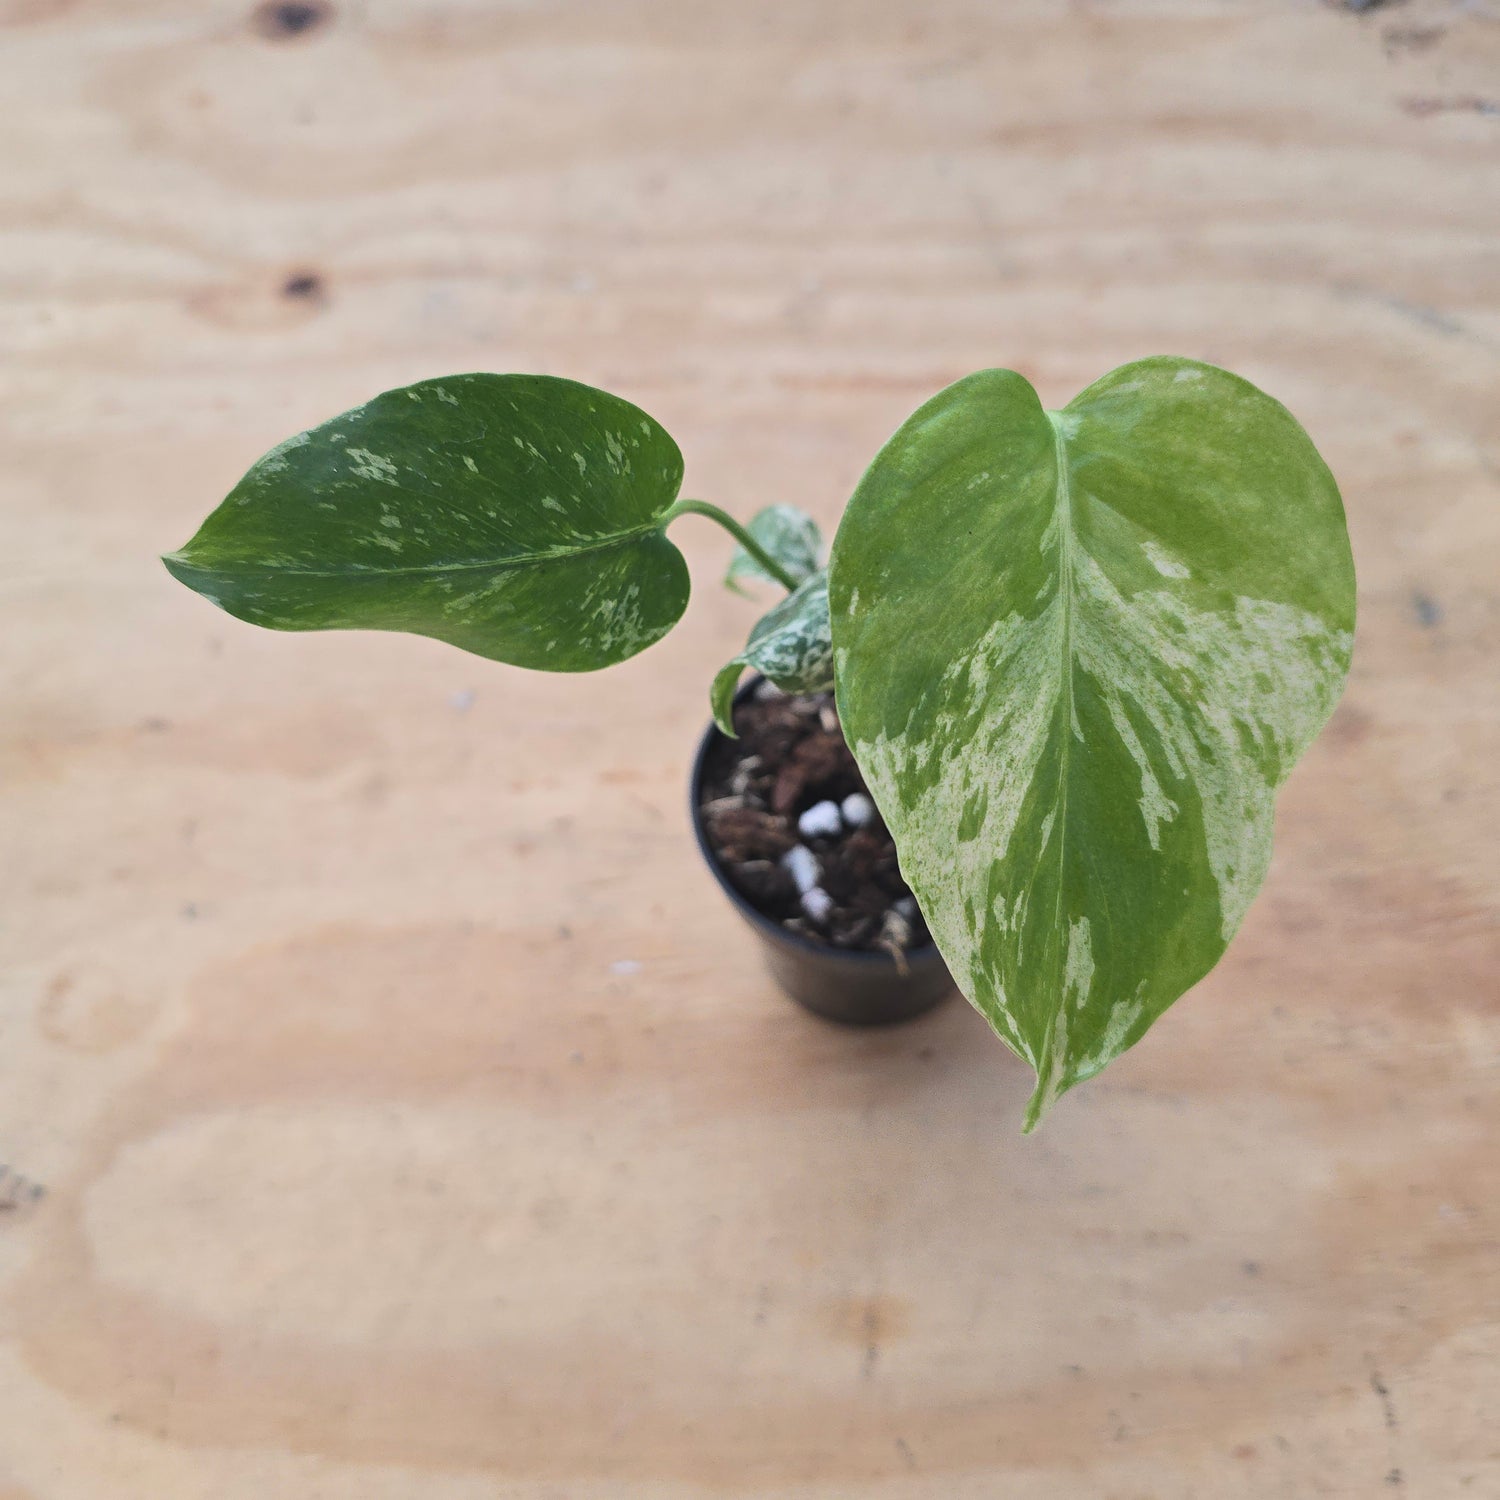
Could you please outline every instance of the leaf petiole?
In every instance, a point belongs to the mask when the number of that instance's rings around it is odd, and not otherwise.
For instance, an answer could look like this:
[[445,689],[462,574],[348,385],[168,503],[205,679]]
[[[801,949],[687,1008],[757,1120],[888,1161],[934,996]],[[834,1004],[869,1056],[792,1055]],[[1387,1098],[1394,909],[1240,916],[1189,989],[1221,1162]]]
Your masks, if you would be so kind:
[[769,574],[790,592],[798,588],[798,583],[755,539],[748,530],[722,509],[707,502],[689,499],[676,501],[663,516],[660,523],[663,530],[678,516],[686,514],[698,514],[715,521],[732,535],[752,558]]

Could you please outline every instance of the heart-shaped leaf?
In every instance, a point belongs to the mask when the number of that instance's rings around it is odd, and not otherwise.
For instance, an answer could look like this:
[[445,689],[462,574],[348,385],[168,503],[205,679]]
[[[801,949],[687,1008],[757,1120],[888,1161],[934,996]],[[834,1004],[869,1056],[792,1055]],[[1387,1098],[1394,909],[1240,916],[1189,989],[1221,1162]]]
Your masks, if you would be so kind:
[[275,448],[256,463],[185,547],[163,559],[174,576],[240,619],[284,630],[350,628],[406,631],[429,635],[498,661],[553,671],[588,671],[624,660],[660,639],[682,615],[690,592],[686,564],[660,530],[682,480],[682,458],[672,438],[646,414],[619,397],[570,381],[546,376],[475,374],[448,377],[389,392]]
[[1023,376],[999,369],[975,374],[940,393],[899,429],[860,482],[833,544],[831,598],[839,709],[851,746],[898,845],[902,868],[957,982],[1001,1037],[1038,1072],[1026,1128],[1066,1089],[1096,1073],[1217,962],[1263,879],[1270,857],[1274,793],[1331,712],[1348,669],[1354,622],[1354,575],[1339,490],[1306,434],[1282,406],[1236,376],[1187,359],[1153,358],[1112,371],[1058,413],[1046,413]]
[[[754,539],[786,572],[795,584],[803,582],[823,565],[821,533],[815,520],[797,507],[781,504],[761,509],[746,528]],[[732,590],[743,594],[742,581],[777,582],[743,546],[736,546],[723,582]]]
[[805,693],[828,691],[833,685],[833,661],[829,614],[828,574],[820,569],[771,609],[754,625],[745,649],[716,674],[711,691],[711,703],[715,721],[725,734],[735,737],[732,715],[734,693],[744,668],[757,670],[786,692]]

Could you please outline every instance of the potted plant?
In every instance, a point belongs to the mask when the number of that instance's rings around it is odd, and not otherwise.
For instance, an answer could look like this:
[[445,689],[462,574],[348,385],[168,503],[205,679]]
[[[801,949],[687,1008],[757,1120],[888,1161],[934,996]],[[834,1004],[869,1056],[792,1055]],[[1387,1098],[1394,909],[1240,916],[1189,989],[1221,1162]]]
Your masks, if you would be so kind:
[[[258,461],[167,566],[178,579],[240,619],[284,630],[358,628],[415,631],[519,667],[574,673],[601,669],[643,651],[673,628],[689,601],[689,571],[667,528],[690,513],[720,523],[738,542],[727,581],[770,580],[786,591],[711,685],[715,730],[695,766],[695,817],[711,863],[736,897],[763,883],[761,929],[805,960],[853,968],[852,1019],[859,989],[896,993],[872,1013],[892,1017],[929,1005],[946,982],[940,961],[999,1036],[1038,1074],[1024,1125],[1135,1042],[1223,953],[1268,869],[1275,792],[1332,711],[1349,667],[1355,611],[1353,566],[1338,487],[1305,432],[1282,405],[1233,374],[1187,359],[1156,356],[1115,369],[1056,412],[1014,371],[982,370],[935,395],[883,446],[852,495],[824,564],[816,526],[790,507],[770,507],[744,527],[710,504],[677,498],[684,468],[676,443],[649,415],[614,395],[563,379],[530,375],[463,374],[391,391],[281,444]],[[865,909],[861,956],[837,947],[840,900],[818,868],[852,824],[895,915]],[[737,704],[763,752],[817,762],[808,774],[727,753]],[[737,685],[748,667],[791,699]],[[879,866],[885,830],[899,853],[899,871]]]

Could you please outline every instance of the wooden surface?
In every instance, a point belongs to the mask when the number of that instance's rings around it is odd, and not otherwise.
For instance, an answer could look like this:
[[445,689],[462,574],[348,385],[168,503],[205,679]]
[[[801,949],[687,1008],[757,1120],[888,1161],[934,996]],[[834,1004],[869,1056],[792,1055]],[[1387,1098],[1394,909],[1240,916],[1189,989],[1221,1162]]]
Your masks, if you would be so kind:
[[[1316,2],[873,0],[356,0],[291,16],[186,0],[0,0],[0,1162],[0,1500],[695,1500],[723,1496],[1142,1500],[1500,1496],[1500,685],[1500,7],[1418,0],[1357,15]],[[725,548],[699,521],[679,525],[700,590],[675,637],[602,677],[551,681],[394,636],[274,637],[228,620],[170,582],[157,563],[269,443],[393,383],[461,369],[546,369],[606,385],[648,407],[682,442],[691,491],[739,511],[792,500],[830,522],[881,438],[940,384],[991,363],[1025,370],[1053,405],[1122,360],[1157,351],[1236,367],[1297,410],[1343,482],[1361,577],[1360,635],[1348,699],[1283,796],[1273,874],[1225,963],[1137,1049],[1021,1139],[1027,1075],[962,1004],[886,1036],[835,1032],[784,1004],[689,844],[683,782],[711,671],[739,644],[751,613],[715,587]]]

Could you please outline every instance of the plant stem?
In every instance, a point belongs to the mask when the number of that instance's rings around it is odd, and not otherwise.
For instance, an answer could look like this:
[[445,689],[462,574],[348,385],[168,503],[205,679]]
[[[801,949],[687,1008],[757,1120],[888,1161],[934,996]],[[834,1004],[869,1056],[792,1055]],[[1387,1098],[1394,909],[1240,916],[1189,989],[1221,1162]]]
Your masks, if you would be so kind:
[[722,509],[707,502],[689,499],[677,501],[666,513],[662,521],[663,528],[678,516],[685,514],[698,514],[713,520],[729,532],[762,568],[789,591],[794,591],[798,586],[797,582],[750,534],[742,525]]

